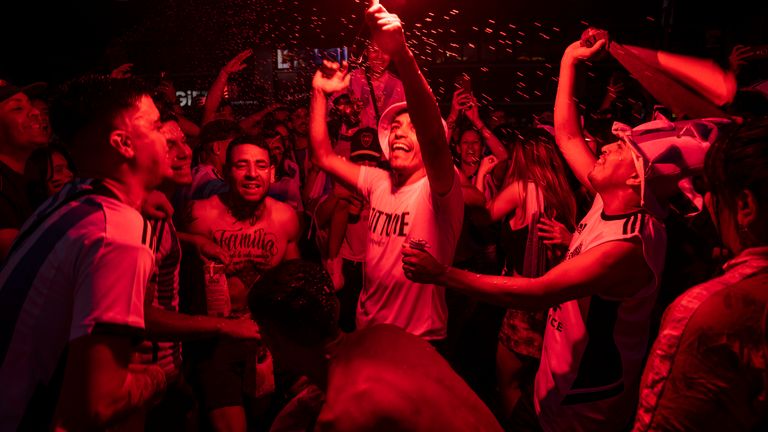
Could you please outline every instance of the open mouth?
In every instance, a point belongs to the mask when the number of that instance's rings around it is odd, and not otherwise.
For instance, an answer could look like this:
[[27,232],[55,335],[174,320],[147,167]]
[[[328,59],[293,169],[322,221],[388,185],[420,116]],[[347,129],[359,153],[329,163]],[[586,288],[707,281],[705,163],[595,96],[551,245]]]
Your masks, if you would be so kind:
[[191,169],[191,163],[182,163],[184,164],[171,165],[171,169],[175,172],[187,171]]
[[260,184],[252,183],[248,183],[246,184],[242,184],[242,189],[251,191],[255,191],[261,189],[262,187],[262,185]]
[[392,152],[398,151],[402,151],[407,153],[411,151],[410,147],[400,142],[395,142],[392,146],[391,148]]

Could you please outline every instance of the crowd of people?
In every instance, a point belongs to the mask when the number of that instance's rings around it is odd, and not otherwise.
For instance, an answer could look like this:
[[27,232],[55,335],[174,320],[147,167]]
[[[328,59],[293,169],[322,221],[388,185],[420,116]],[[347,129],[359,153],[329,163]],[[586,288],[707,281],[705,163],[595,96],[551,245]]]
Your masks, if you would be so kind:
[[[551,113],[532,113],[524,126],[495,109],[483,116],[467,75],[458,76],[446,119],[406,40],[400,19],[374,0],[365,14],[372,38],[359,68],[325,58],[312,79],[308,104],[292,107],[278,104],[238,119],[223,97],[230,76],[243,69],[251,51],[241,52],[223,67],[208,92],[200,121],[192,121],[178,105],[170,83],[150,87],[121,66],[110,74],[77,77],[53,92],[39,83],[21,88],[0,80],[0,430],[430,431],[561,431],[764,430],[768,425],[768,100],[760,91],[737,89],[735,73],[703,60],[659,53],[652,66],[694,99],[658,108],[633,126],[610,112],[622,95],[614,74],[599,113],[583,112],[576,85],[592,62],[609,52],[631,68],[647,60],[591,28],[562,55],[555,104]],[[713,117],[694,116],[698,112],[722,113]]]

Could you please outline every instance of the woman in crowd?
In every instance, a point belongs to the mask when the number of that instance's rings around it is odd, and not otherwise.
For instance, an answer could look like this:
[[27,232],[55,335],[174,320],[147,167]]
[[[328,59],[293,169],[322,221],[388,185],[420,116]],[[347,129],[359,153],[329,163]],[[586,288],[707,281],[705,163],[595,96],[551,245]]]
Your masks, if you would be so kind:
[[40,148],[34,151],[27,160],[25,168],[25,177],[27,178],[28,194],[31,205],[36,208],[49,197],[61,190],[64,186],[72,180],[74,176],[74,167],[68,155],[65,150],[52,144],[51,146]]
[[[572,232],[574,228],[575,212],[575,202],[567,181],[565,170],[551,134],[539,128],[514,130],[510,128],[499,128],[503,142],[509,143],[510,153],[509,166],[503,188],[489,204],[488,209],[492,220],[502,222],[499,246],[503,255],[504,273],[532,277],[539,277],[560,260],[562,249],[559,244],[548,247],[552,240],[545,240],[539,233],[538,224],[555,227],[563,227]],[[497,351],[497,375],[500,394],[500,411],[503,417],[510,418],[523,392],[531,389],[541,353],[546,311],[529,312],[509,309],[502,323]],[[567,244],[568,238],[564,235],[561,241]]]
[[269,196],[290,205],[299,212],[303,211],[303,207],[301,195],[301,185],[299,175],[299,169],[297,164],[286,157],[286,139],[282,134],[275,130],[266,130],[262,132],[269,147],[270,156],[275,167],[275,177],[270,185],[269,192]]

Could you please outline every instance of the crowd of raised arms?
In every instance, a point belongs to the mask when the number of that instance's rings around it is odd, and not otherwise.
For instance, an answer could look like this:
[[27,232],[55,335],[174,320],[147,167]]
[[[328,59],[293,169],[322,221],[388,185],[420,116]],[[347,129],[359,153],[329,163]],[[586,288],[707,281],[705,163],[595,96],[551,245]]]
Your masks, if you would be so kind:
[[[618,44],[602,30],[588,29],[562,53],[554,105],[549,111],[511,114],[479,103],[467,74],[461,74],[442,111],[407,42],[401,19],[373,0],[364,15],[371,35],[362,64],[323,60],[306,89],[309,101],[296,106],[275,104],[238,119],[224,96],[228,81],[254,52],[244,50],[224,65],[208,91],[200,121],[181,109],[170,81],[155,88],[130,75],[130,64],[103,75],[78,76],[60,87],[0,85],[0,431],[268,431],[768,431],[768,97],[756,87],[746,89],[736,78],[744,49],[735,49],[730,69],[705,59]],[[599,58],[613,56],[629,73],[612,76],[598,113],[579,103],[579,83]],[[657,101],[656,109],[630,125],[614,114],[627,97],[622,90],[631,73]]]

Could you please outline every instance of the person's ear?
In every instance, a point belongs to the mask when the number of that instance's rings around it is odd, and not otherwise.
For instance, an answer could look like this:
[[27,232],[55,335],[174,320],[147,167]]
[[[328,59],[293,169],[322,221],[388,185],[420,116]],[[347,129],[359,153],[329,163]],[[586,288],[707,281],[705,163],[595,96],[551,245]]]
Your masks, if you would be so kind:
[[640,188],[642,183],[642,181],[637,173],[633,173],[626,181],[626,184],[631,187],[635,187]]
[[274,183],[276,180],[276,170],[274,165],[271,165],[269,169],[269,175],[270,183]]
[[110,133],[109,140],[110,145],[116,150],[124,157],[127,159],[131,159],[135,157],[135,149],[129,134],[125,131],[121,130],[115,130]]
[[757,222],[759,207],[754,195],[750,190],[746,189],[741,191],[736,198],[736,220],[739,227],[749,227]]

